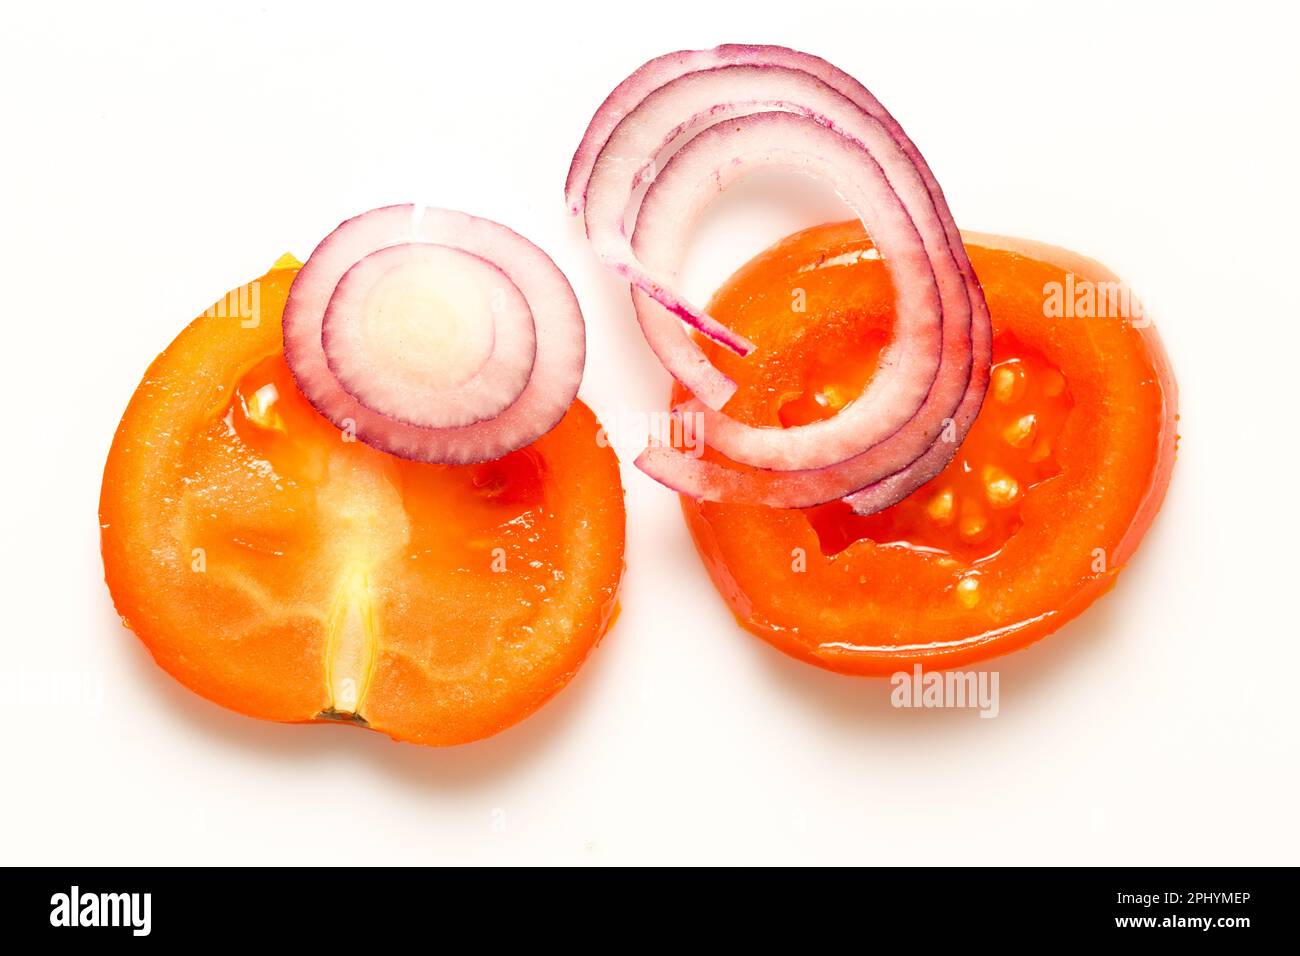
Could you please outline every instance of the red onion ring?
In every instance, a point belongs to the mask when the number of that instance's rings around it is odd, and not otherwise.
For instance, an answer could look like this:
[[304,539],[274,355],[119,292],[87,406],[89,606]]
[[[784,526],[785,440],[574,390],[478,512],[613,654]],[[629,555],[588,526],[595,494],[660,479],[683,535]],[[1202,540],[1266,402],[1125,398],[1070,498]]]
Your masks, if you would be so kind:
[[[830,466],[884,440],[912,420],[932,390],[941,357],[942,314],[933,270],[917,230],[870,154],[855,143],[807,118],[789,113],[772,112],[755,114],[710,127],[673,155],[642,204],[640,223],[668,223],[660,249],[679,249],[689,225],[711,198],[755,166],[785,168],[829,180],[852,208],[867,210],[869,233],[880,236],[879,250],[898,290],[894,339],[881,358],[879,368],[865,392],[835,416],[810,424],[785,429],[748,426],[693,401],[684,410],[704,414],[703,435],[711,446],[736,461],[756,467],[801,470]],[[933,443],[937,430],[921,448]],[[957,405],[957,394],[945,414]]]
[[[631,280],[639,321],[658,358],[696,397],[681,410],[702,413],[705,441],[743,468],[703,461],[662,446],[646,450],[637,465],[672,488],[699,498],[800,507],[851,495],[854,509],[877,510],[910,493],[949,461],[981,403],[987,383],[990,337],[986,304],[941,192],[916,148],[865,87],[821,59],[783,48],[727,46],[713,51],[688,51],[652,60],[618,86],[594,117],[572,163],[566,193],[571,210],[584,212],[588,234],[602,262]],[[867,226],[894,278],[899,324],[889,358],[863,395],[831,419],[789,429],[753,428],[716,411],[734,392],[734,384],[713,366],[677,319],[734,348],[736,343],[716,334],[719,324],[672,293],[687,232],[711,199],[746,172],[763,165],[779,165],[827,177]],[[673,154],[650,184],[628,240],[626,219],[636,186],[650,176],[660,152],[702,125],[707,128]],[[933,336],[922,336],[917,309],[928,310]],[[905,240],[918,237],[923,253]]]
[[[346,221],[321,242],[295,278],[285,307],[283,323],[286,360],[302,392],[323,416],[366,443],[398,456],[423,461],[460,464],[493,460],[532,442],[558,423],[576,396],[585,358],[585,328],[579,306],[565,277],[545,253],[503,225],[457,212],[407,205],[380,208]],[[452,324],[439,330],[435,314]]]

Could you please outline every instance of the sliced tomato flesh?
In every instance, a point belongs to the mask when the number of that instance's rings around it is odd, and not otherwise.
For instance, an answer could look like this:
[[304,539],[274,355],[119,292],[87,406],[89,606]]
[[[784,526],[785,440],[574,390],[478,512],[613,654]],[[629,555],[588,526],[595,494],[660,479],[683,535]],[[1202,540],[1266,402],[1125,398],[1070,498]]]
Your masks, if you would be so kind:
[[834,502],[806,511],[826,554],[835,554],[859,540],[950,554],[971,565],[995,555],[1022,524],[1021,509],[1025,497],[1041,482],[1060,472],[1053,448],[1070,409],[1071,399],[1060,371],[1007,331],[995,338],[989,390],[984,408],[949,465],[929,485],[888,509],[866,516],[855,515],[845,502]]
[[598,422],[580,401],[547,436],[501,459],[479,465],[449,466],[410,462],[371,448],[321,417],[299,392],[283,357],[279,317],[295,269],[275,269],[229,300],[259,303],[257,322],[216,308],[197,320],[155,361],[128,407],[108,458],[100,504],[106,577],[118,610],[163,667],[195,691],[238,712],[284,721],[336,720],[361,725],[419,743],[452,744],[485,737],[525,717],[567,682],[610,624],[623,564],[624,511],[617,459],[597,440]]
[[[687,522],[710,574],[741,624],[797,658],[845,673],[881,675],[915,663],[950,667],[1014,650],[1053,631],[1110,587],[1151,522],[1168,485],[1175,450],[1176,386],[1161,344],[1134,300],[1123,313],[1064,318],[1050,306],[1050,290],[1098,287],[1112,295],[1119,280],[1100,264],[1057,248],[971,234],[965,241],[991,310],[994,335],[991,385],[979,416],[952,461],[941,473],[902,502],[870,516],[856,516],[842,501],[796,511],[681,499]],[[706,342],[706,351],[740,386],[726,411],[750,423],[787,427],[834,414],[861,393],[890,334],[892,297],[886,272],[859,224],[843,223],[814,228],[787,238],[740,269],[715,296],[708,311],[759,346],[756,354],[743,361]]]

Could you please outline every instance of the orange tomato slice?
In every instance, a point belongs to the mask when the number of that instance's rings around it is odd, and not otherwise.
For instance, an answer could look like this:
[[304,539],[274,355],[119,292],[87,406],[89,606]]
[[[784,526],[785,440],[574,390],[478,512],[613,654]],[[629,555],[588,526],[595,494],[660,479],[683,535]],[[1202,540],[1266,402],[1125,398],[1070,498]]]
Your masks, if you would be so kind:
[[341,720],[422,744],[455,744],[488,736],[526,717],[567,683],[612,622],[623,565],[625,517],[618,461],[597,439],[600,426],[589,408],[576,401],[560,424],[533,444],[493,463],[457,467],[408,462],[368,447],[321,418],[298,391],[283,359],[280,318],[298,263],[284,260],[264,277],[229,295],[186,328],[148,370],[122,418],[105,467],[100,507],[106,579],[118,611],[164,669],[199,694],[241,713],[281,721]]
[[[1176,387],[1163,347],[1124,286],[1102,265],[1059,248],[973,233],[965,241],[991,310],[994,335],[992,381],[983,408],[953,461],[941,474],[897,505],[871,516],[857,517],[841,502],[798,511],[681,500],[694,541],[716,585],[742,626],[799,659],[848,674],[883,675],[917,665],[953,667],[1020,648],[1060,627],[1113,585],[1163,501],[1175,456]],[[893,295],[887,273],[858,223],[821,226],[789,237],[741,268],[716,295],[708,311],[760,346],[753,356],[741,360],[706,342],[710,357],[740,385],[726,411],[748,423],[784,427],[832,415],[863,389],[889,336]]]

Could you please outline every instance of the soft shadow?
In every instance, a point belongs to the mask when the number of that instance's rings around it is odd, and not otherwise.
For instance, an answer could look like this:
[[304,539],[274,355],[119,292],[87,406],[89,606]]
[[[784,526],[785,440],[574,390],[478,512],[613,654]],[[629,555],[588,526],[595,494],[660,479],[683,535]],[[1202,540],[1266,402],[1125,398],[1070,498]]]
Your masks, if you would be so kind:
[[167,711],[205,738],[224,748],[236,749],[270,765],[311,767],[343,760],[361,761],[408,785],[435,790],[478,789],[537,760],[591,705],[592,690],[602,668],[601,646],[596,648],[578,675],[559,694],[531,716],[491,738],[453,747],[436,748],[394,741],[383,734],[340,723],[285,724],[244,716],[214,703],[189,690],[158,666],[142,643],[122,626],[118,616],[107,606],[105,631],[121,644],[121,653],[128,657],[142,685],[163,699]]
[[[1156,520],[1111,592],[1101,596],[1075,619],[1030,646],[1003,656],[964,666],[962,670],[998,670],[1001,714],[1034,712],[1037,708],[1055,706],[1061,682],[1069,673],[1097,657],[1110,655],[1113,642],[1125,639],[1126,610],[1159,564],[1159,554],[1171,544],[1170,522]],[[967,709],[896,709],[890,704],[888,679],[852,678],[805,664],[742,632],[740,636],[750,638],[754,653],[762,654],[773,690],[800,698],[812,712],[822,715],[830,723],[881,729],[881,735],[906,739],[928,737],[937,729],[958,734],[969,733],[985,722]]]
[[[739,636],[748,639],[755,654],[763,656],[764,672],[774,692],[795,696],[813,713],[836,725],[848,724],[880,730],[882,735],[904,739],[928,737],[937,731],[962,735],[981,730],[979,725],[989,723],[970,709],[926,709],[894,708],[891,703],[889,679],[846,676],[798,661],[746,633]],[[1055,684],[1086,659],[1102,653],[1108,642],[1116,639],[1122,620],[1122,601],[1114,600],[1114,595],[1105,595],[1078,618],[1029,647],[1002,657],[963,666],[957,669],[999,671],[1000,712],[1033,710],[1045,699],[1051,701]]]

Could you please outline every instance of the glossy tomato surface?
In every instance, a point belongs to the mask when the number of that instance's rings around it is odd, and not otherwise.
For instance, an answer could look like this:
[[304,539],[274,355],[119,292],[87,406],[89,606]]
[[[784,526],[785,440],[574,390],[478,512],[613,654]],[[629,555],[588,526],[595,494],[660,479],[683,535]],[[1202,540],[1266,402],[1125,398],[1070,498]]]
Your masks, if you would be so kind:
[[[848,674],[885,675],[910,666],[951,667],[1005,653],[1048,635],[1113,586],[1158,510],[1168,485],[1176,450],[1176,386],[1164,350],[1135,297],[1106,267],[1064,249],[971,233],[964,238],[991,310],[994,338],[990,389],[975,424],[944,471],[903,501],[871,516],[855,516],[841,501],[801,511],[681,499],[686,521],[711,577],[740,623],[789,655]],[[709,311],[758,345],[758,352],[744,360],[706,344],[711,358],[740,385],[726,411],[751,424],[785,427],[831,416],[863,390],[891,333],[892,288],[885,268],[858,223],[838,223],[791,235],[741,268],[715,296]]]
[[106,463],[100,508],[106,578],[117,609],[162,667],[197,693],[243,714],[283,721],[340,720],[424,744],[454,744],[488,736],[527,716],[568,682],[612,621],[623,564],[624,506],[617,459],[597,440],[599,425],[589,408],[576,401],[560,424],[533,444],[492,463],[448,467],[407,461],[373,449],[320,417],[297,389],[283,358],[280,318],[297,263],[288,263],[231,294],[190,325],[150,367],[124,414]]

